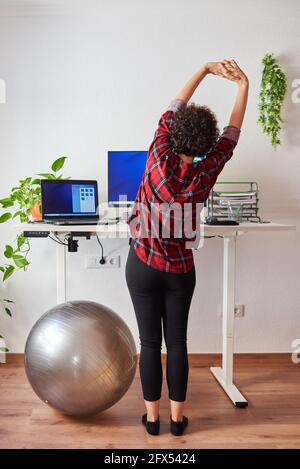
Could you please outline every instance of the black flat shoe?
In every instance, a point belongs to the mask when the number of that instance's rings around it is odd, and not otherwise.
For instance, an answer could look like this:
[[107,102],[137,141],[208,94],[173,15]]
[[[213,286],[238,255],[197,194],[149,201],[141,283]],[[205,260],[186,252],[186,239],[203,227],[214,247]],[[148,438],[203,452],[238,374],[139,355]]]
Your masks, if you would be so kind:
[[144,414],[142,417],[142,422],[146,429],[149,434],[153,435],[157,435],[159,434],[160,426],[160,420],[158,416],[158,418],[155,422],[149,421],[147,419],[147,414]]
[[183,420],[181,421],[173,421],[171,417],[170,418],[170,429],[171,433],[175,436],[181,436],[183,433],[188,424],[188,418],[185,416],[183,416]]

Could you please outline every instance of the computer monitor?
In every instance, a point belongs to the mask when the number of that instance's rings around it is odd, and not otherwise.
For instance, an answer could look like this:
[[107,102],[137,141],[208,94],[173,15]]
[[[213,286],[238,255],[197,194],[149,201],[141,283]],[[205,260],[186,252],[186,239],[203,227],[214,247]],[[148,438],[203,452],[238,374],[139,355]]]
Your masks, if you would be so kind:
[[145,169],[148,151],[108,151],[108,204],[116,206],[129,206],[133,204]]
[[98,203],[98,196],[97,181],[85,180],[55,180],[41,179],[41,190],[42,216],[44,220],[51,220],[74,219],[78,218],[85,219],[98,219],[99,217],[97,213]]

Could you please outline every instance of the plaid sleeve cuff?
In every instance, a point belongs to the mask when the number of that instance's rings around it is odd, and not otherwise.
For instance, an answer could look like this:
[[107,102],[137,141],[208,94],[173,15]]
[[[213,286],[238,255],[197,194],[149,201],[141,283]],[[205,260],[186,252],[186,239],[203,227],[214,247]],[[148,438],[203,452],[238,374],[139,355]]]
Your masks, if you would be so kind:
[[180,99],[173,99],[170,104],[167,110],[168,110],[176,112],[180,109],[185,107],[186,106],[186,102]]
[[236,127],[237,126],[230,125],[225,127],[224,128],[221,137],[224,137],[234,141],[236,143],[238,142],[241,130]]

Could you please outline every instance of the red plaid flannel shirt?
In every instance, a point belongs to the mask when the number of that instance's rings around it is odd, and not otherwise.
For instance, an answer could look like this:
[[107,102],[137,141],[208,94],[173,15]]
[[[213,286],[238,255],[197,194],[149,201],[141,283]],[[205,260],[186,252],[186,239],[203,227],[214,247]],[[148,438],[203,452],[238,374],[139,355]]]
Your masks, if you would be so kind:
[[[135,251],[139,258],[149,266],[165,272],[178,273],[185,273],[192,269],[194,264],[192,249],[186,247],[186,240],[191,238],[185,236],[179,237],[174,232],[174,221],[178,207],[191,206],[187,213],[191,214],[191,222],[195,230],[195,223],[199,223],[196,207],[207,199],[210,191],[225,164],[231,157],[239,137],[240,131],[236,126],[227,126],[211,150],[206,154],[204,159],[190,164],[183,161],[172,149],[170,142],[170,128],[176,111],[182,106],[186,106],[185,102],[177,99],[172,101],[169,107],[160,118],[158,126],[148,152],[146,167],[135,201],[132,214],[128,221]],[[166,237],[162,236],[160,231],[169,217],[170,228],[170,236]],[[166,207],[172,208],[175,204],[177,208],[170,216],[166,216]],[[145,232],[140,230],[142,224],[148,228]]]

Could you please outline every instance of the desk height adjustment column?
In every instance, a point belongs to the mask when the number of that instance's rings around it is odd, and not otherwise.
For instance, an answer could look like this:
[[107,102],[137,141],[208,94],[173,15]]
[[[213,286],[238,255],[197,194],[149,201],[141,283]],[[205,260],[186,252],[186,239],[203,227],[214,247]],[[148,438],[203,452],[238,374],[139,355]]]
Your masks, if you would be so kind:
[[234,342],[234,320],[235,298],[236,261],[236,243],[237,233],[229,233],[224,236],[223,278],[223,289],[222,334],[223,338],[222,355],[222,367],[212,367],[211,371],[214,376],[232,401],[237,407],[246,407],[248,402],[233,383],[233,364]]

